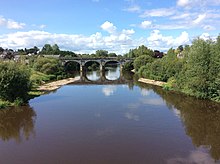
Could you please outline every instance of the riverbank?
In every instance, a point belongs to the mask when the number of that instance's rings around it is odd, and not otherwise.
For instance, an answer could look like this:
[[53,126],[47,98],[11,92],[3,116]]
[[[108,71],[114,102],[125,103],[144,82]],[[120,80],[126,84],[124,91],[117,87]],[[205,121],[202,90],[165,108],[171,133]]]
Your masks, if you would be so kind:
[[[49,92],[53,91],[61,87],[61,86],[69,84],[74,82],[80,79],[78,78],[69,78],[61,80],[60,80],[47,83],[37,87],[36,89],[32,89],[28,94],[29,95],[29,99],[31,99],[35,97],[37,97],[46,93]],[[22,102],[16,101],[14,102],[4,101],[0,99],[0,109],[13,106],[19,106],[23,104]]]
[[153,85],[159,86],[163,87],[162,86],[168,83],[160,81],[159,81],[148,79],[143,78],[139,78],[138,81],[139,82],[140,82]]
[[64,85],[72,83],[80,79],[78,78],[67,78],[69,79],[65,79],[52,82],[44,84],[45,85],[42,85],[35,89],[38,91],[49,92],[57,89]]

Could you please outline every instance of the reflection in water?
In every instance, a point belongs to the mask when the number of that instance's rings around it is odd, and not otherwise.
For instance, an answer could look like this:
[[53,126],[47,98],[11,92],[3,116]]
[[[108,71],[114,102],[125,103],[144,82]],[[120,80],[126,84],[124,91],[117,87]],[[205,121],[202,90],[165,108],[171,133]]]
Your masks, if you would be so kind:
[[100,79],[100,71],[87,71],[86,74],[87,79],[92,81],[96,81]]
[[30,101],[31,106],[33,106],[38,116],[37,124],[35,128],[38,134],[35,138],[21,144],[15,144],[12,142],[4,142],[13,139],[19,141],[24,138],[28,138],[33,132],[36,115],[32,109],[26,109],[22,108],[18,110],[0,110],[0,163],[59,163],[93,163],[97,164],[116,163],[124,164],[133,163],[167,163],[171,164],[176,163],[207,163],[211,164],[218,161],[220,157],[220,105],[207,101],[202,101],[171,92],[167,92],[155,86],[141,84],[139,88],[134,83],[132,76],[124,72],[123,75],[129,81],[121,81],[119,84],[112,81],[106,84],[105,80],[99,82],[87,83],[79,81],[78,83],[61,87],[57,92],[38,97]]
[[205,146],[209,151],[212,157],[216,160],[220,160],[220,104],[204,100],[200,100],[180,94],[173,92],[168,92],[161,89],[162,88],[146,85],[141,86],[147,88],[145,87],[152,88],[158,94],[166,101],[167,105],[174,113],[176,115],[181,118],[182,122],[185,127],[186,134],[191,137],[193,144],[197,147]]
[[106,97],[107,96],[113,95],[117,88],[117,87],[113,85],[109,85],[107,86],[106,86],[102,88],[102,91]]
[[12,139],[16,140],[17,142],[21,142],[23,138],[24,139],[28,140],[31,134],[34,134],[34,126],[36,115],[34,111],[34,110],[27,106],[22,106],[24,107],[17,107],[13,108],[5,109],[0,110],[0,139],[4,141],[8,141]]
[[106,79],[111,80],[116,80],[120,78],[120,68],[118,64],[117,67],[106,67],[106,69],[107,69],[105,73]]
[[214,159],[212,159],[205,148],[199,148],[196,150],[191,152],[188,157],[179,157],[170,159],[166,162],[169,164],[185,163],[190,164],[213,164],[215,163]]

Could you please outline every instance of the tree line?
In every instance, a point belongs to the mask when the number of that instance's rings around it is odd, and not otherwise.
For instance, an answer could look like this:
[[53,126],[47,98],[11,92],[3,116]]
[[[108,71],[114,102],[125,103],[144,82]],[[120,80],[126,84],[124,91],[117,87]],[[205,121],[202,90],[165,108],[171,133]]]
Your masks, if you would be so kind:
[[147,50],[143,53],[135,58],[134,62],[134,66],[135,70],[139,75],[140,77],[167,82],[169,83],[163,87],[166,89],[171,89],[204,99],[209,99],[220,102],[220,36],[218,36],[216,40],[205,40],[198,38],[193,41],[191,46],[188,45],[184,46],[180,46],[176,49],[170,48],[166,55],[162,58],[156,59],[152,57],[152,50]]
[[58,55],[62,57],[122,57],[122,55],[118,55],[115,53],[109,53],[108,51],[104,50],[98,50],[94,53],[90,54],[78,54],[72,51],[66,50],[60,50],[59,46],[56,44],[53,45],[49,44],[45,44],[41,49],[36,46],[35,46],[31,48],[27,48],[15,50],[9,49],[5,49],[1,47],[0,48],[0,55],[2,55],[4,59],[11,59],[14,57],[12,56],[18,55],[22,56],[27,55],[31,56],[36,55]]
[[[134,58],[134,62],[125,64],[124,69],[126,70],[130,70],[134,68],[136,73],[141,77],[157,80],[168,82],[164,87],[166,89],[173,89],[199,98],[210,99],[216,101],[220,101],[220,35],[215,41],[211,40],[195,39],[190,47],[189,45],[184,46],[180,45],[177,49],[170,48],[166,55],[165,54],[156,50],[152,50],[143,45],[129,51],[124,57]],[[39,54],[50,55],[66,53],[65,55],[75,56],[80,55],[70,51],[61,51],[57,45],[45,44],[41,51],[36,47],[28,49],[18,50],[18,52],[26,54],[29,53],[33,53],[34,55],[30,57],[28,65],[21,59],[17,63],[8,61],[9,62],[0,61],[0,100],[15,102],[24,102],[28,100],[28,91],[35,86],[39,85],[43,82],[47,81],[60,79],[68,77],[68,73],[58,59],[45,57]],[[109,53],[105,50],[97,50],[95,54],[83,54],[97,57],[119,57],[114,53]],[[4,48],[0,48],[0,52],[4,52]]]

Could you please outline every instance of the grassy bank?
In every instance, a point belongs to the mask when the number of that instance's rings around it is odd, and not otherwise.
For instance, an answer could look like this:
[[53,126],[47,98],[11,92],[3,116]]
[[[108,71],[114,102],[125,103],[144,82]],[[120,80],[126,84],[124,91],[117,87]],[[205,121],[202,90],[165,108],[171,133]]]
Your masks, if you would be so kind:
[[[37,71],[31,70],[30,83],[31,81],[31,89],[28,93],[28,100],[33,99],[31,98],[37,97],[45,93],[44,91],[37,90],[38,87],[46,83],[57,79],[53,76],[55,75],[47,75],[43,73]],[[13,106],[19,106],[25,104],[22,100],[18,99],[12,102],[0,99],[0,109]]]

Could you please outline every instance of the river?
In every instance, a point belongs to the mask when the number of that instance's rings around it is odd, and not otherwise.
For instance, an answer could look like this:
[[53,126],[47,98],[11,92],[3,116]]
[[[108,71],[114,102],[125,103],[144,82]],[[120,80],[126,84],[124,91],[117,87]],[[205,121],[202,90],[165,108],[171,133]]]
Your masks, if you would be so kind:
[[205,164],[220,163],[220,105],[209,101],[200,100],[177,93],[165,91],[159,87],[139,83],[129,74],[120,74],[120,68],[113,68],[105,72],[105,77],[103,78],[100,72],[88,72],[82,81],[64,86],[57,90],[48,94],[31,99],[28,106],[10,109],[5,109],[0,111],[0,164],[54,164],[58,163],[73,164],[149,164],[153,163],[157,164],[164,163],[172,164],[179,163],[200,163]]

